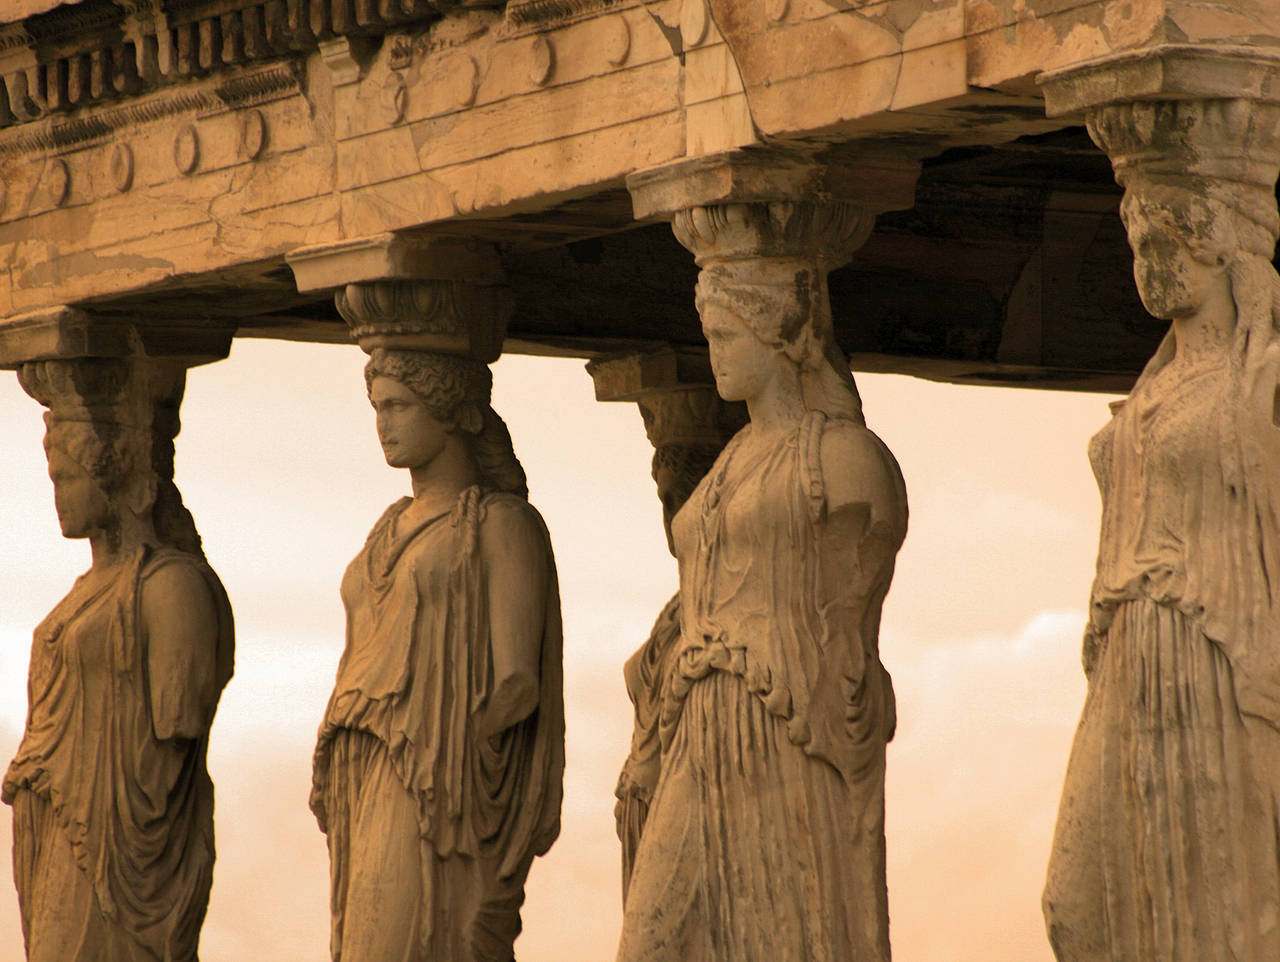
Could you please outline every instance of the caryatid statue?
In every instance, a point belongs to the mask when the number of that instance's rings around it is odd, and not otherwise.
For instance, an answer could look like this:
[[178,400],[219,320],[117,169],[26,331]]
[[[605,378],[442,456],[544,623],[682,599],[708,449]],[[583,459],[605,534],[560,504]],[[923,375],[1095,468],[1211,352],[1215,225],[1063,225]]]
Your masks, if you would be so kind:
[[[746,423],[745,406],[721,400],[710,383],[677,383],[614,396],[608,389],[607,368],[642,359],[635,356],[591,362],[587,369],[597,376],[597,400],[636,400],[642,415],[647,436],[653,446],[652,472],[660,501],[668,546],[675,555],[670,523],[734,434]],[[616,787],[615,820],[621,848],[623,898],[625,903],[631,874],[661,768],[660,716],[673,653],[677,650],[680,637],[680,597],[677,592],[665,605],[645,642],[626,661],[623,672],[627,691],[634,708],[633,739]]]
[[898,465],[881,441],[867,429],[849,367],[834,343],[825,276],[868,234],[873,215],[849,203],[726,203],[681,210],[673,229],[701,266],[697,302],[718,392],[724,400],[745,402],[751,422],[734,436],[671,523],[680,576],[680,636],[670,657],[659,720],[661,766],[629,882],[618,962],[869,962],[889,959],[884,832],[884,749],[896,726],[892,686],[877,654],[880,613],[907,523],[906,495]]
[[204,559],[197,531],[173,483],[173,445],[186,372],[182,364],[144,358],[86,358],[28,362],[18,368],[22,388],[47,407],[45,445],[59,523],[65,537],[89,539],[93,564],[35,631],[30,664],[26,733],[3,781],[3,799],[14,807],[14,870],[28,959],[32,962],[195,962],[214,864],[213,788],[205,766],[210,725],[233,664],[233,619],[223,587]]
[[337,301],[369,357],[364,381],[387,464],[409,470],[412,493],[386,509],[342,579],[341,593],[347,615],[346,643],[316,747],[311,805],[328,840],[331,862],[332,957],[337,962],[506,962],[511,961],[531,859],[546,852],[558,834],[564,760],[560,608],[550,541],[542,519],[527,499],[526,481],[505,426],[490,405],[491,374],[466,330],[491,318],[460,283],[392,281],[349,285]]
[[[1148,312],[1171,323],[1168,334],[1109,423],[1092,440],[1089,452],[1103,503],[1099,552],[1084,646],[1088,693],[1068,765],[1044,899],[1050,942],[1062,962],[1263,962],[1280,958],[1280,407],[1280,281],[1271,263],[1280,224],[1274,193],[1280,162],[1280,104],[1225,98],[1212,96],[1108,103],[1089,110],[1089,133],[1109,154],[1125,194],[1120,208],[1134,255],[1134,277]],[[1214,69],[1240,70],[1249,56],[1211,63],[1215,50],[1168,69],[1167,77],[1211,78]],[[1280,60],[1266,69],[1274,87]]]

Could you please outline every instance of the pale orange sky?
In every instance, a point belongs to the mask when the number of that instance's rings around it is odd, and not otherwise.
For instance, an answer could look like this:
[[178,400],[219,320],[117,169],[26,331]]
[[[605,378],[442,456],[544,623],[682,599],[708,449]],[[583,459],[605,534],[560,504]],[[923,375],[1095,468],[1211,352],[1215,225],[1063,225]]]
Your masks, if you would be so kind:
[[[1098,497],[1084,457],[1087,437],[1107,419],[1106,396],[940,385],[907,378],[860,375],[868,422],[894,449],[907,480],[912,523],[885,610],[880,648],[898,694],[900,730],[888,753],[887,817],[891,934],[896,962],[1050,962],[1038,901],[1067,750],[1084,693],[1078,648],[1097,537]],[[191,372],[178,445],[177,479],[236,609],[237,671],[224,696],[211,739],[210,767],[217,789],[218,862],[201,955],[204,962],[327,960],[327,855],[307,807],[311,748],[343,642],[338,577],[387,503],[407,491],[407,476],[383,464],[364,393],[357,348],[240,340],[228,360]],[[508,356],[495,366],[495,408],[506,418],[556,550],[565,616],[568,764],[562,838],[529,875],[524,934],[515,945],[520,962],[607,962],[614,956],[620,913],[612,789],[630,737],[630,710],[619,671],[676,585],[647,466],[651,453],[634,404],[596,404],[581,361]],[[8,374],[0,379],[0,504],[7,540],[0,552],[0,765],[12,757],[24,720],[27,653],[32,629],[88,564],[88,545],[59,537],[41,446],[41,410]],[[9,867],[10,816],[0,812],[0,959],[21,958],[21,939]]]

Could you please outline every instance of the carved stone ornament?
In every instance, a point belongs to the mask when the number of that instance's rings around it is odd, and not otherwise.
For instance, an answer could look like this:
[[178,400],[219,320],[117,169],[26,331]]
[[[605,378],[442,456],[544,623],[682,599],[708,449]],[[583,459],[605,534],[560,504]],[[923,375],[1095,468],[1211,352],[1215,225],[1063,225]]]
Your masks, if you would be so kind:
[[181,174],[188,175],[193,174],[199,165],[200,157],[200,151],[198,131],[194,125],[188,124],[178,131],[174,138],[173,147],[173,160],[175,167]]
[[351,328],[353,338],[367,351],[377,347],[393,347],[467,356],[486,363],[499,357],[511,309],[509,296],[504,286],[475,284],[457,280],[385,280],[347,285],[335,298],[338,309]]
[[688,49],[696,48],[705,40],[709,32],[710,14],[706,6],[706,0],[682,0],[680,11],[680,30],[683,46]]
[[621,15],[615,15],[606,20],[603,27],[605,37],[603,48],[606,60],[612,67],[620,67],[626,63],[631,51],[631,30],[625,17]]
[[71,175],[67,162],[60,158],[54,158],[48,162],[46,177],[47,192],[50,203],[56,207],[62,206],[69,199],[71,188]]
[[[439,959],[454,962],[510,962],[519,931],[524,882],[534,856],[546,853],[559,832],[564,754],[560,607],[551,544],[541,517],[528,502],[525,480],[505,426],[489,404],[491,379],[487,366],[471,357],[369,346],[366,386],[387,463],[409,471],[413,494],[386,509],[343,578],[341,595],[348,615],[346,644],[316,747],[311,805],[328,840],[331,861],[332,955],[335,962],[384,962],[389,959]],[[410,303],[430,315],[444,287],[421,302],[408,286],[367,285],[368,297],[341,296],[344,314],[368,325],[370,304],[389,317]]]
[[266,120],[261,110],[255,109],[248,109],[240,120],[240,149],[244,156],[250,160],[257,159],[261,154],[266,144],[268,134]]
[[448,100],[453,110],[464,110],[475,103],[481,81],[481,71],[475,59],[467,54],[455,54],[450,63],[446,72],[451,93]]
[[536,87],[544,86],[550,82],[555,68],[555,52],[550,39],[546,35],[538,34],[531,39],[528,44],[529,69],[528,76],[530,82]]
[[455,4],[447,0],[387,0],[352,4],[351,0],[185,0],[176,18],[172,3],[116,1],[64,5],[55,21],[48,17],[38,32],[28,33],[21,22],[0,25],[0,49],[23,48],[23,56],[9,58],[0,70],[0,129],[128,96],[149,93],[181,80],[224,71],[232,75],[298,52],[325,51],[325,45],[348,38],[358,43],[408,25],[430,23]]
[[1090,455],[1103,500],[1099,554],[1083,651],[1089,690],[1067,771],[1044,901],[1050,941],[1062,962],[1229,959],[1256,962],[1280,958],[1280,841],[1280,583],[1280,429],[1276,418],[1280,363],[1280,281],[1271,263],[1280,222],[1274,192],[1280,161],[1280,103],[1193,96],[1180,97],[1104,103],[1088,108],[1089,133],[1109,155],[1125,193],[1121,210],[1134,256],[1134,277],[1148,312],[1171,323],[1169,333],[1110,422],[1091,440]]
[[108,174],[112,187],[119,193],[127,192],[132,186],[134,174],[134,159],[131,147],[126,143],[116,143],[111,149],[108,165]]
[[885,747],[896,725],[892,686],[878,656],[878,618],[906,527],[906,494],[897,463],[865,424],[849,368],[833,343],[825,275],[866,236],[872,215],[852,205],[799,202],[726,204],[681,211],[675,215],[675,233],[699,262],[698,303],[718,392],[724,400],[745,402],[751,421],[735,435],[672,521],[671,532],[680,571],[679,636],[669,654],[657,723],[662,758],[627,889],[619,962],[813,960],[888,960],[889,954],[883,824]]
[[233,672],[233,631],[230,607],[219,580],[204,559],[199,536],[173,482],[173,446],[185,376],[182,363],[141,358],[88,358],[27,362],[18,369],[21,385],[47,408],[45,441],[59,522],[65,537],[89,539],[93,564],[35,631],[30,665],[28,722],[22,742],[3,780],[3,800],[14,807],[14,873],[28,958],[34,961],[117,959],[141,962],[195,962],[213,869],[213,789],[204,764],[208,735],[222,690]]
[[388,124],[399,124],[404,118],[408,108],[409,96],[408,88],[400,74],[392,73],[387,78],[379,94],[379,101],[383,116]]

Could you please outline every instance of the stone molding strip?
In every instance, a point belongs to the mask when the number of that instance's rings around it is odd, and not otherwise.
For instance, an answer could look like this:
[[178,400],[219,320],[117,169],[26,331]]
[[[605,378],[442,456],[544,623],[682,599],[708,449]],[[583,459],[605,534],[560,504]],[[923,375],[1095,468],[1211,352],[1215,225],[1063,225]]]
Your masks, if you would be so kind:
[[345,35],[380,35],[388,29],[436,19],[452,0],[152,0],[87,0],[73,8],[62,8],[14,23],[0,24],[0,128],[28,123],[88,105],[139,94],[194,77],[316,49],[321,42]]
[[180,360],[188,367],[223,359],[229,354],[234,328],[204,324],[144,324],[94,313],[70,306],[62,305],[7,318],[0,326],[0,369],[16,369],[24,362],[89,357],[147,357]]
[[300,248],[286,255],[286,260],[293,271],[298,289],[302,294],[339,289],[349,284],[388,280],[462,280],[477,284],[500,284],[505,280],[501,265],[492,247],[482,242],[429,234],[386,233],[373,236],[349,239],[336,243]]
[[506,7],[506,20],[514,35],[519,36],[554,26],[558,27],[607,12],[629,9],[637,5],[633,0],[513,0]]
[[1241,99],[1280,104],[1280,49],[1223,45],[1167,45],[1101,57],[1040,75],[1036,80],[1044,92],[1046,113],[1050,118],[1079,113],[1108,104],[1146,100],[1192,99]]
[[667,219],[677,212],[697,206],[778,201],[851,202],[873,214],[912,207],[920,166],[916,160],[895,154],[879,155],[870,150],[854,158],[827,158],[814,154],[745,149],[675,163],[630,175],[626,178],[636,220]]
[[81,146],[105,139],[117,130],[191,112],[202,119],[231,110],[260,105],[301,93],[301,79],[297,64],[287,61],[252,66],[212,88],[157,91],[149,97],[100,109],[90,113],[42,124],[28,124],[0,130],[0,156],[41,151],[56,151]]

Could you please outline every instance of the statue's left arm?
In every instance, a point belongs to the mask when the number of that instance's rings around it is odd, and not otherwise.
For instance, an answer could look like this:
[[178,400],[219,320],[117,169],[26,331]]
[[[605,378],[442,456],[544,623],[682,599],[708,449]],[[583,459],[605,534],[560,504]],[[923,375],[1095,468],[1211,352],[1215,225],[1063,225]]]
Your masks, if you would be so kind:
[[147,644],[152,721],[156,737],[162,740],[179,738],[194,739],[203,736],[209,729],[221,691],[217,665],[217,655],[221,629],[218,608],[210,586],[199,570],[190,564],[172,563],[160,567],[142,579],[140,609],[141,628]]
[[491,737],[527,718],[538,706],[540,687],[539,667],[546,620],[546,606],[550,575],[546,534],[527,505],[503,499],[489,504],[480,532],[480,546],[487,587],[492,679],[489,696],[477,722],[480,736]]
[[[834,556],[846,555],[846,562],[862,568],[869,559],[865,557],[869,539],[892,557],[904,540],[907,523],[907,502],[901,474],[895,460],[878,437],[863,427],[833,419],[827,422],[821,445],[821,484],[825,501],[823,551]],[[829,577],[848,582],[849,572],[845,565],[823,565]]]
[[880,606],[889,583],[896,554],[906,534],[907,510],[905,490],[897,463],[878,437],[864,427],[834,419],[828,421],[821,443],[821,485],[824,501],[815,520],[821,529],[819,544],[819,607],[823,615],[827,645],[835,644],[847,650],[853,679],[861,679],[863,657],[874,653]]
[[853,422],[829,419],[822,434],[818,465],[810,465],[808,492],[810,519],[817,532],[816,619],[813,626],[818,644],[816,673],[809,696],[809,752],[829,759],[848,779],[883,763],[883,745],[892,735],[896,722],[891,682],[878,658],[878,634],[881,605],[888,589],[896,554],[905,536],[907,512],[905,490],[896,461],[876,436]]

